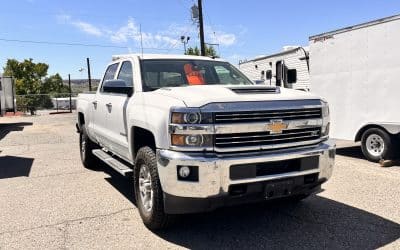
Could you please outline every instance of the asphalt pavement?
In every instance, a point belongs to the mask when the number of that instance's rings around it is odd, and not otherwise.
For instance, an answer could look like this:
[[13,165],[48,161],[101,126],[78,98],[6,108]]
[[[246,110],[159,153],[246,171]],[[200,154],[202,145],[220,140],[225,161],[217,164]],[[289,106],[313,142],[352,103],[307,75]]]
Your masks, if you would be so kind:
[[0,117],[0,249],[172,249],[179,248],[202,249],[259,249],[281,249],[285,248],[306,249],[373,249],[380,248],[400,250],[400,166],[382,167],[363,159],[360,149],[352,144],[338,142],[339,148],[333,176],[323,187],[322,192],[296,205],[285,202],[254,204],[220,209],[209,213],[182,216],[172,228],[159,232],[149,231],[142,223],[133,199],[133,187],[131,182],[105,167],[98,171],[91,171],[83,168],[79,157],[78,136],[75,132],[75,114],[61,114],[30,117]]

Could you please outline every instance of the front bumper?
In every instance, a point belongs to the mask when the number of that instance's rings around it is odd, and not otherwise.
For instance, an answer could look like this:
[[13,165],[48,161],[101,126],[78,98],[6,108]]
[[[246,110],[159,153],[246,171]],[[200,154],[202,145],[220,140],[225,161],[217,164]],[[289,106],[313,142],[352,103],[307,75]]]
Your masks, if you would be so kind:
[[[209,209],[204,208],[204,206],[196,206],[195,203],[203,203],[206,199],[210,205],[210,201],[224,197],[230,197],[229,189],[233,186],[243,184],[250,185],[260,183],[265,183],[277,180],[294,179],[304,176],[313,175],[317,177],[314,185],[301,191],[304,193],[311,191],[330,178],[334,166],[335,150],[335,144],[333,140],[327,140],[314,147],[290,149],[271,152],[266,152],[262,154],[254,155],[233,156],[219,157],[215,155],[209,156],[197,153],[187,153],[161,149],[157,150],[157,160],[159,176],[162,188],[164,192],[164,208],[167,213],[179,213],[198,212],[211,209],[216,206],[208,206]],[[294,159],[304,158],[313,156],[318,157],[318,162],[316,168],[299,171],[292,171],[285,173],[274,174],[259,176],[254,178],[232,179],[230,175],[230,169],[232,165],[241,165],[246,164],[275,162]],[[184,181],[178,180],[177,170],[177,166],[198,166],[198,181]],[[186,205],[180,203],[186,203],[186,201],[194,205],[185,209]]]

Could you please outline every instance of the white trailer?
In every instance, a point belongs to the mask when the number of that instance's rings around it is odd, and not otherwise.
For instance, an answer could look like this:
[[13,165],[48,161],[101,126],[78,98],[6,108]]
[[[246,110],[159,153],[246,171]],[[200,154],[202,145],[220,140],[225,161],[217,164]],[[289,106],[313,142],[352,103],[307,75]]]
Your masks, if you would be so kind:
[[311,91],[323,97],[329,102],[331,111],[331,137],[348,140],[361,141],[362,150],[366,158],[372,161],[377,161],[381,159],[388,159],[399,156],[400,112],[400,15],[397,15],[313,36],[309,37],[310,53],[310,73]]
[[239,67],[242,72],[252,80],[259,84],[264,84],[302,90],[309,90],[309,78],[308,47],[289,46],[285,46],[282,52],[266,56],[262,56],[251,60],[244,60],[239,62]]
[[0,116],[2,116],[7,112],[15,112],[16,107],[14,89],[14,79],[10,77],[0,75]]

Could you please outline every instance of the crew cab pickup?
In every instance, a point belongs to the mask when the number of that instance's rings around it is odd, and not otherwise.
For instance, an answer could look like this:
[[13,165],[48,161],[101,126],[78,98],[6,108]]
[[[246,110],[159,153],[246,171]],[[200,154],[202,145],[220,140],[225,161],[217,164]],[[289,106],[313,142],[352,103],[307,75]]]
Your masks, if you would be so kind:
[[114,56],[107,68],[96,93],[80,94],[77,103],[77,126],[80,136],[80,149],[83,165],[88,168],[97,168],[101,160],[116,171],[132,180],[138,209],[144,224],[153,230],[167,226],[171,220],[179,214],[203,212],[234,204],[282,198],[298,201],[318,191],[321,185],[330,178],[334,164],[335,144],[329,137],[329,105],[320,98],[305,92],[270,86],[256,85],[237,69],[224,60],[198,56],[150,55],[129,54]]

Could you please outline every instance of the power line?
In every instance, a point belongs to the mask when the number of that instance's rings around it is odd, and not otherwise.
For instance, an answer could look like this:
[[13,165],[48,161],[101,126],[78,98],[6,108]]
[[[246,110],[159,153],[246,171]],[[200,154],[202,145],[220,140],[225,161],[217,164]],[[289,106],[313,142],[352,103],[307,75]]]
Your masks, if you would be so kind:
[[[26,40],[12,39],[0,38],[0,41],[9,42],[25,43],[38,44],[54,45],[69,46],[76,46],[91,47],[112,48],[121,48],[126,49],[131,48],[136,49],[140,49],[142,48],[136,47],[121,46],[113,45],[92,44],[80,43],[72,43],[56,42],[46,41]],[[142,49],[148,50],[153,50],[166,51],[175,50],[172,48],[173,49],[149,47],[145,47]]]
[[39,44],[56,45],[71,46],[75,46],[94,47],[115,48],[129,48],[126,46],[106,45],[96,44],[75,43],[73,43],[55,42],[47,41],[40,41],[28,40],[10,39],[0,38],[0,41],[11,42],[26,43]]

